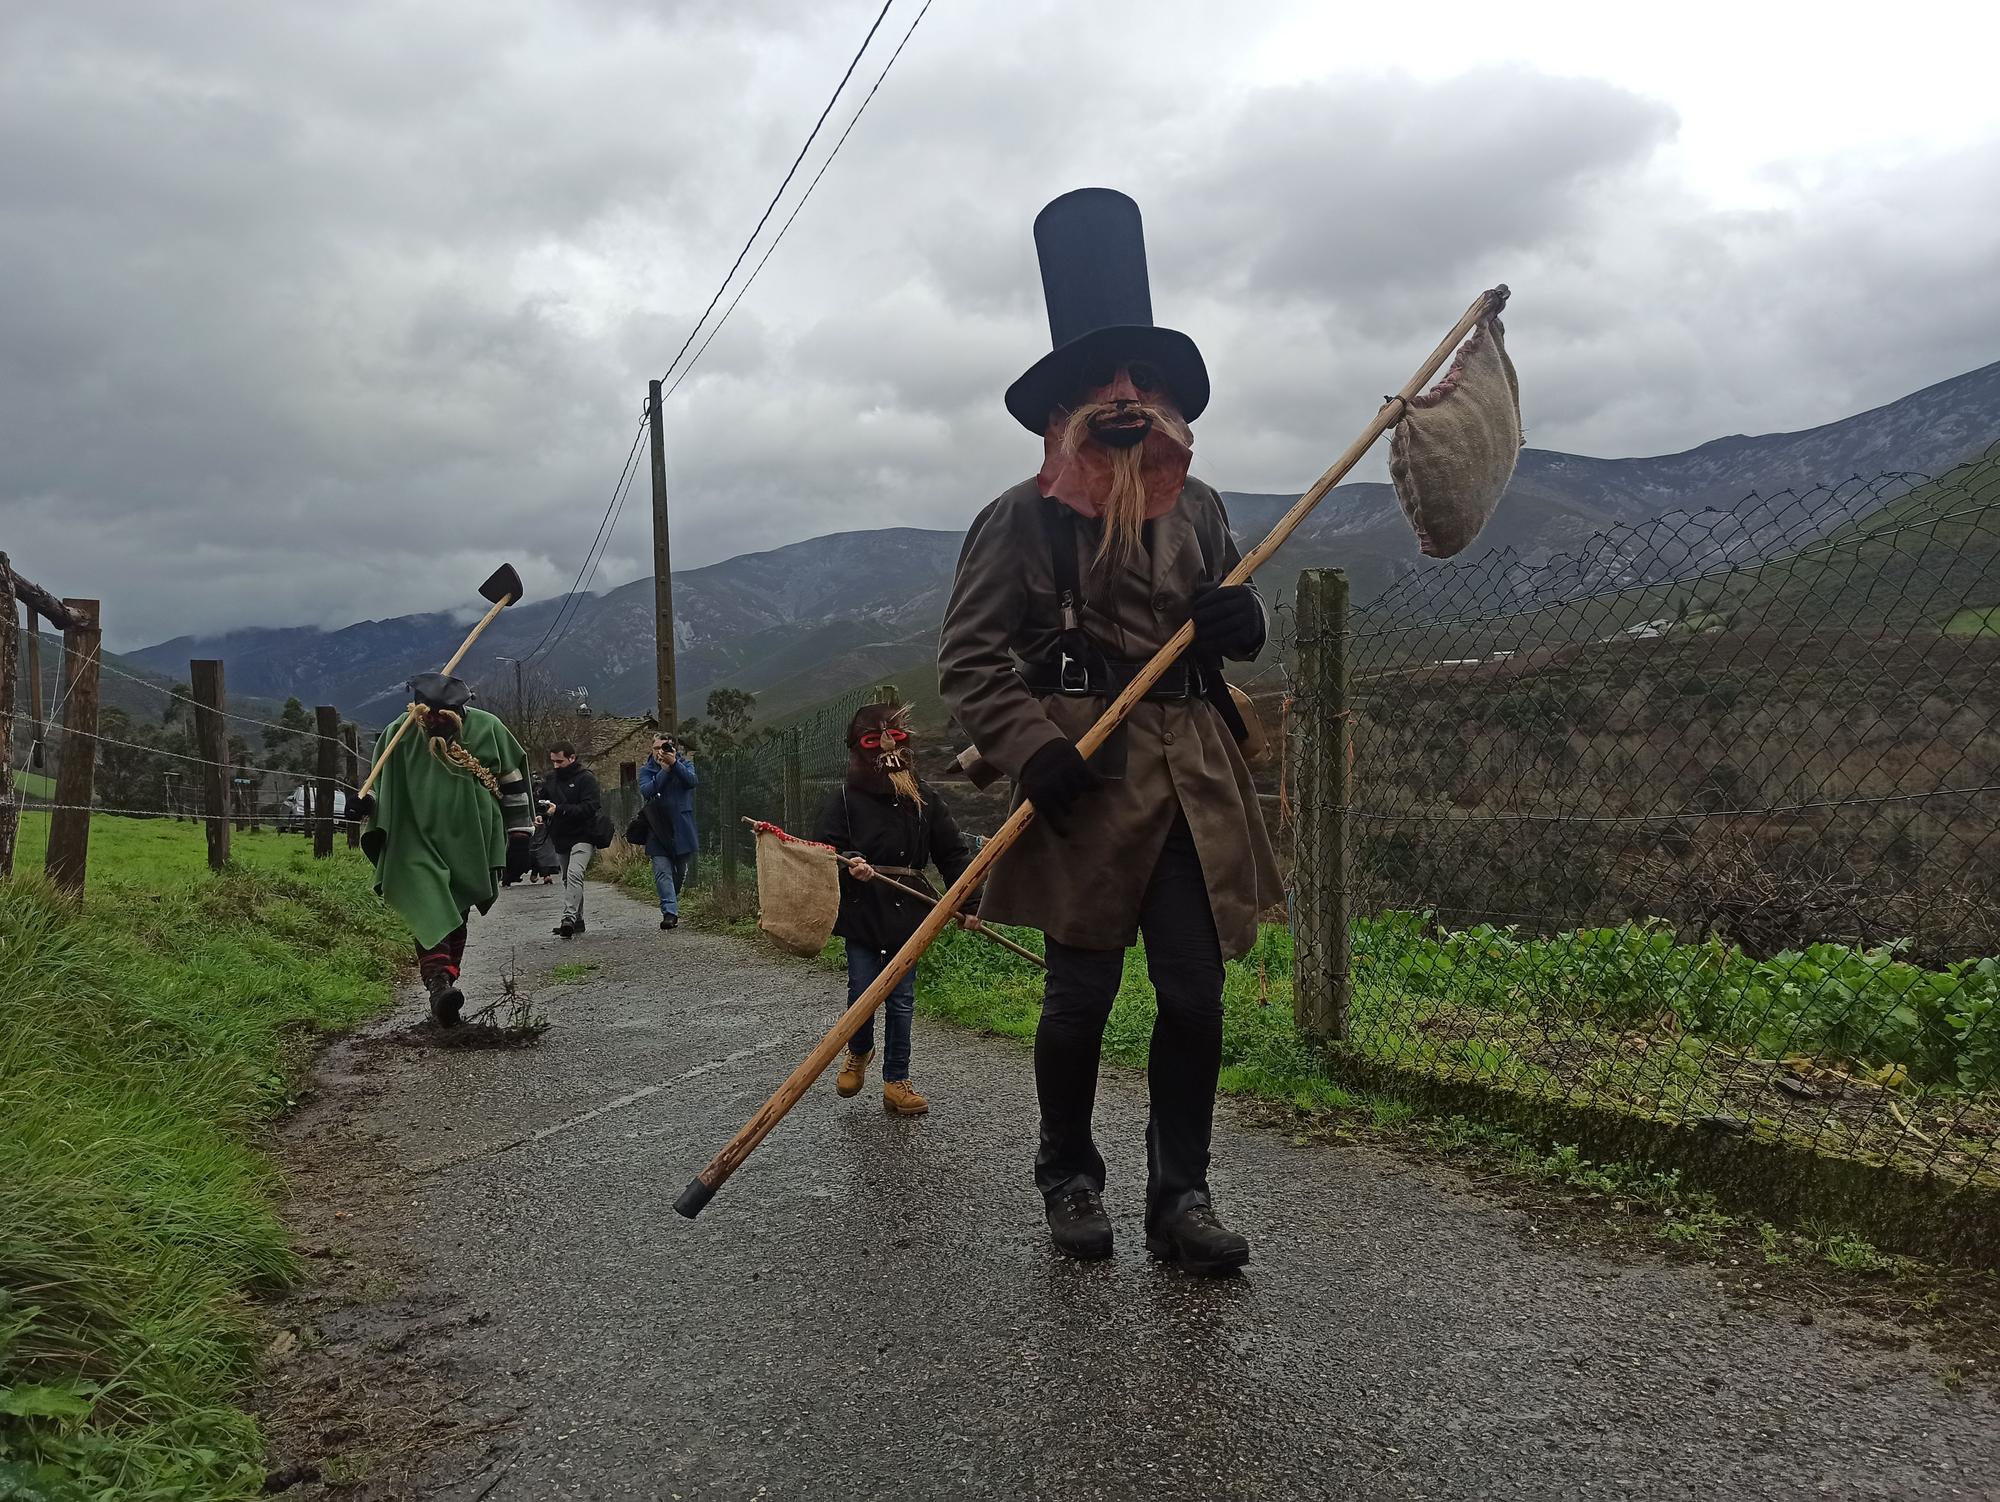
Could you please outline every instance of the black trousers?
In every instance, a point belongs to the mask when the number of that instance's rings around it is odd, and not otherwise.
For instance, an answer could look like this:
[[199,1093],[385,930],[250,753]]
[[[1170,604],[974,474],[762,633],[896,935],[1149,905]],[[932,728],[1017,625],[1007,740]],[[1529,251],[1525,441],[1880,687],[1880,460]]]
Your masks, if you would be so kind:
[[[1207,1176],[1223,1027],[1222,994],[1224,975],[1219,942],[1194,840],[1183,816],[1174,824],[1145,889],[1139,922],[1159,1009],[1150,1042],[1147,1225],[1208,1197]],[[1035,1179],[1045,1197],[1081,1184],[1102,1191],[1106,1169],[1091,1132],[1103,1034],[1122,976],[1125,951],[1078,948],[1048,940],[1044,1004],[1035,1040],[1035,1072],[1042,1121]]]

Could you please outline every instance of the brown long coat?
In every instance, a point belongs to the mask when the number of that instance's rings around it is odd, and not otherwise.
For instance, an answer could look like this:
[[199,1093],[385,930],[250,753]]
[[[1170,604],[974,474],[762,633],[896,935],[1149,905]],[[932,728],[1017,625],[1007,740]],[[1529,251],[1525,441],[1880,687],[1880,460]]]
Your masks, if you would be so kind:
[[[981,905],[983,918],[1038,928],[1065,945],[1103,949],[1128,947],[1136,940],[1142,895],[1179,806],[1194,834],[1225,959],[1245,953],[1256,942],[1258,914],[1283,898],[1280,879],[1246,765],[1228,728],[1206,700],[1139,703],[1128,720],[1125,774],[1079,801],[1069,812],[1063,837],[1039,819],[995,865]],[[1109,705],[1106,697],[1036,696],[1015,671],[1016,661],[1043,661],[1056,653],[1062,631],[1049,543],[1040,508],[1056,505],[1027,481],[1005,492],[975,519],[963,547],[940,643],[941,696],[987,760],[1015,779],[1033,753],[1058,736],[1079,739]],[[1239,561],[1221,501],[1211,487],[1190,477],[1172,510],[1149,525],[1149,547],[1105,584],[1089,575],[1100,528],[1062,507],[1062,515],[1078,529],[1078,563],[1086,571],[1083,627],[1114,659],[1145,660],[1185,622],[1207,556],[1214,583]]]

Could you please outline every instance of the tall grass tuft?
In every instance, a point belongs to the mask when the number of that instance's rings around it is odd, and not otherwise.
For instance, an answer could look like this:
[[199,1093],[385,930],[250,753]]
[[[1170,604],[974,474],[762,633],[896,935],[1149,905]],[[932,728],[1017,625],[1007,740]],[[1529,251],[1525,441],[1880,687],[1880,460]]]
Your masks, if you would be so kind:
[[288,1080],[314,1033],[354,1023],[386,1004],[402,942],[357,857],[314,863],[275,839],[220,876],[200,870],[200,829],[179,827],[193,860],[163,844],[159,827],[131,832],[130,862],[118,860],[125,820],[95,821],[91,896],[80,909],[33,879],[0,884],[0,1496],[135,1498],[255,1496],[262,1484],[261,1443],[254,1421],[231,1401],[254,1365],[254,1332],[246,1296],[287,1283],[298,1271],[272,1204],[280,1187],[252,1134],[288,1100]]

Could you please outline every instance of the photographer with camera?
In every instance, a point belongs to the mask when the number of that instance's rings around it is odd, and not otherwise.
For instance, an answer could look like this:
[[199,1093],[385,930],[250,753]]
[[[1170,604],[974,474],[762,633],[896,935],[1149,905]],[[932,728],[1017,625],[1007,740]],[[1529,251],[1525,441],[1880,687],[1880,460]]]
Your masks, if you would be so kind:
[[651,860],[661,913],[660,929],[671,930],[678,925],[678,897],[691,872],[698,844],[693,795],[699,780],[693,763],[673,736],[662,734],[655,736],[650,757],[640,770],[638,780],[647,832],[644,849]]

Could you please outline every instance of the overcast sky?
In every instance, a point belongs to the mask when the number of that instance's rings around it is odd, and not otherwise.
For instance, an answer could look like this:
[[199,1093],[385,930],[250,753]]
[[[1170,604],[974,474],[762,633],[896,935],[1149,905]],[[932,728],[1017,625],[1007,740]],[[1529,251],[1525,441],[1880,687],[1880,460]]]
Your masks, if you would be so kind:
[[[1725,433],[1788,430],[1834,419],[2000,357],[2000,92],[1991,87],[2000,5],[1930,1],[1901,25],[1879,6],[1796,4],[1330,6],[1323,0],[1125,5],[938,0],[784,243],[666,410],[677,567],[836,530],[898,524],[953,527],[1039,464],[1038,444],[1005,416],[1000,393],[1048,344],[1029,226],[1045,200],[1086,183],[1126,189],[1145,211],[1157,317],[1196,337],[1216,390],[1197,432],[1196,472],[1228,489],[1299,490],[1318,474],[1483,286],[1504,280],[1531,444],[1609,456],[1675,451]],[[651,376],[660,376],[740,246],[878,8],[879,0],[582,0],[316,4],[93,0],[0,8],[0,542],[26,574],[66,594],[102,596],[112,646],[252,624],[328,624],[461,605],[495,561],[514,559],[538,595],[567,586],[605,509]],[[923,3],[897,0],[794,190],[796,195]],[[643,481],[595,583],[601,590],[650,568]]]

